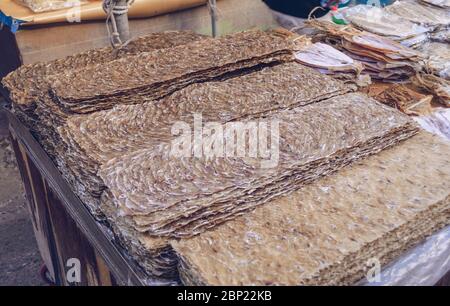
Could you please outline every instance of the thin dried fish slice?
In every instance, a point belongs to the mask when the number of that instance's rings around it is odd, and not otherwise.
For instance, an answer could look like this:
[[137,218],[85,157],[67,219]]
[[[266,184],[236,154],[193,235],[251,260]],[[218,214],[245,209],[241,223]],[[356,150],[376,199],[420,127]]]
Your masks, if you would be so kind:
[[139,95],[149,100],[155,100],[161,98],[194,82],[210,80],[240,69],[251,68],[259,65],[293,60],[293,44],[291,40],[276,33],[269,33],[258,31],[249,31],[214,39],[208,39],[168,50],[143,53],[125,60],[120,59],[98,67],[93,67],[84,71],[85,78],[81,77],[77,71],[55,78],[51,91],[53,100],[73,112],[84,113],[95,111],[99,106],[106,108],[110,107],[111,98],[126,104],[132,96]]
[[353,285],[367,274],[367,259],[377,258],[384,267],[403,252],[450,223],[450,162],[443,152],[450,152],[449,144],[423,132],[398,146],[374,156],[303,188],[288,196],[279,198],[213,230],[190,239],[175,240],[171,243],[180,259],[180,274],[184,284],[189,285]]

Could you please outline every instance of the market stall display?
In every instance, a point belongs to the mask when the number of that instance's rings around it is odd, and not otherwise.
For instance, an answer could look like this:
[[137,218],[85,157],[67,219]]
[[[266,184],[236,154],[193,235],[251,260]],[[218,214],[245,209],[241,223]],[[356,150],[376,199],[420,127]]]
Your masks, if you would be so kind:
[[[149,284],[222,285],[349,285],[358,283],[367,274],[367,261],[374,260],[384,267],[431,235],[450,225],[450,144],[445,140],[421,130],[419,124],[439,135],[449,137],[441,123],[448,119],[447,109],[436,111],[436,102],[448,107],[450,99],[444,64],[446,60],[443,43],[428,42],[430,28],[441,31],[446,22],[442,8],[436,7],[424,14],[422,23],[410,10],[423,4],[402,2],[382,11],[380,19],[368,23],[356,8],[348,8],[353,25],[339,26],[323,21],[311,20],[306,23],[318,31],[312,39],[282,30],[268,31],[250,30],[214,39],[190,32],[163,32],[140,38],[119,49],[103,48],[46,63],[24,66],[3,79],[4,86],[9,90],[14,114],[31,130],[74,193],[113,243],[152,280]],[[392,24],[379,25],[379,21],[387,22],[393,15],[402,16],[395,33]],[[412,50],[401,43],[420,40],[420,49]],[[367,32],[377,28],[378,34]]]

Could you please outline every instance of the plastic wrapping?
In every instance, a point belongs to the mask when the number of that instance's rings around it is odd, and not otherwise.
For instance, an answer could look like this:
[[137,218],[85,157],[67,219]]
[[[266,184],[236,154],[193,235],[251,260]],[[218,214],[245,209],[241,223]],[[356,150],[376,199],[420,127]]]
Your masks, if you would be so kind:
[[418,117],[414,118],[421,126],[424,129],[432,133],[440,136],[450,141],[450,109],[441,109],[429,116]]
[[447,227],[426,239],[423,243],[412,249],[404,254],[393,263],[385,268],[380,275],[379,281],[369,283],[367,280],[363,280],[359,285],[372,286],[434,286],[450,269],[450,227]]
[[86,0],[15,0],[20,4],[26,6],[36,13],[51,11],[69,8],[73,7],[78,6],[87,2]]

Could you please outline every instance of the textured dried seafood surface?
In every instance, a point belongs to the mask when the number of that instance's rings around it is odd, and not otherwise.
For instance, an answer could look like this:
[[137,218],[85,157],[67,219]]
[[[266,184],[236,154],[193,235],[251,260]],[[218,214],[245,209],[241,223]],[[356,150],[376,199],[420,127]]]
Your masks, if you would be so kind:
[[74,141],[98,162],[105,162],[113,158],[122,156],[124,152],[136,150],[145,147],[151,142],[167,141],[171,139],[171,128],[176,122],[181,121],[192,123],[194,113],[201,113],[204,121],[227,122],[244,118],[251,118],[261,116],[272,111],[301,106],[309,104],[349,92],[351,88],[343,84],[302,65],[294,63],[287,63],[220,82],[210,82],[191,85],[165,98],[158,103],[141,103],[137,105],[120,105],[108,110],[87,115],[73,116],[67,121],[67,125],[64,129],[71,133]]
[[217,39],[204,39],[187,45],[145,53],[123,59],[119,59],[102,65],[88,68],[83,71],[73,71],[54,77],[51,88],[52,96],[55,101],[72,112],[87,113],[103,108],[110,108],[112,102],[117,103],[117,99],[125,104],[133,102],[128,100],[135,95],[143,96],[148,100],[153,100],[161,98],[192,83],[214,79],[239,70],[267,64],[293,60],[293,42],[285,36],[275,32],[247,31],[222,37]]
[[185,284],[232,285],[244,285],[352,284],[363,277],[368,258],[377,258],[384,265],[428,235],[450,223],[450,145],[435,136],[423,132],[402,144],[362,161],[335,174],[317,181],[288,196],[277,199],[237,219],[191,239],[175,241],[171,243],[180,257],[180,274]]
[[111,160],[100,168],[99,174],[105,183],[122,213],[132,216],[137,230],[157,236],[185,237],[194,235],[225,221],[229,220],[255,206],[267,202],[270,198],[287,192],[337,170],[362,157],[376,153],[417,133],[417,128],[408,117],[396,112],[362,94],[348,94],[314,104],[280,112],[264,118],[266,120],[276,120],[280,123],[279,134],[279,162],[272,168],[261,167],[261,158],[172,157],[170,144],[161,143]]
[[324,21],[309,21],[308,25],[320,31],[321,34],[317,34],[317,39],[331,44],[354,60],[363,65],[362,74],[371,78],[390,82],[395,81],[402,81],[416,74],[416,71],[421,70],[420,61],[420,53],[401,45],[401,44],[386,37],[366,32],[356,30],[350,26],[343,27]]
[[192,123],[194,113],[201,113],[205,122],[211,121],[224,123],[242,118],[251,118],[260,116],[271,111],[304,105],[349,92],[351,89],[343,84],[297,63],[287,63],[221,82],[210,82],[191,85],[167,97],[158,103],[149,102],[136,105],[121,105],[109,110],[85,115],[73,116],[67,120],[67,124],[58,130],[63,141],[58,143],[57,152],[68,162],[75,177],[81,178],[87,188],[83,193],[89,193],[95,196],[104,189],[104,184],[96,174],[99,166],[110,160],[143,148],[147,148],[172,139],[171,129],[176,122],[181,121]]
[[441,9],[423,5],[417,2],[413,1],[396,1],[394,4],[386,7],[385,10],[415,23],[422,24],[429,26],[433,26],[448,25],[450,22],[450,11],[443,10]]
[[[63,125],[65,121],[70,115],[67,111],[51,100],[48,95],[50,80],[63,71],[79,70],[81,71],[95,65],[101,65],[120,58],[126,58],[144,52],[175,47],[206,38],[206,36],[199,35],[192,32],[184,32],[172,31],[152,34],[132,41],[123,49],[115,50],[110,47],[92,50],[50,62],[23,66],[8,75],[2,81],[9,91],[13,102],[13,110],[20,120],[32,131],[34,135],[55,162],[60,170],[86,205],[90,207],[92,212],[97,215],[101,215],[101,212],[97,211],[98,203],[98,198],[103,190],[101,182],[95,175],[96,170],[91,167],[80,168],[80,159],[87,160],[85,156],[80,156],[76,159],[65,158],[65,153],[70,149],[65,144],[57,131],[57,127]],[[73,171],[77,167],[83,175]],[[85,180],[85,176],[90,176],[91,180]]]
[[74,70],[82,70],[89,66],[107,63],[125,56],[130,56],[149,51],[168,48],[183,45],[208,37],[187,31],[172,31],[168,32],[155,33],[142,37],[138,38],[132,41],[124,48],[119,50],[108,47],[91,50],[61,59],[55,60],[54,61],[22,66],[1,80],[3,84],[10,92],[10,97],[16,104],[25,105],[33,104],[39,96],[46,95],[48,90],[48,78],[53,75],[62,73],[63,71]]
[[348,9],[344,13],[347,20],[357,27],[369,32],[399,40],[407,39],[427,32],[427,28],[414,23],[391,13],[381,8],[372,6],[359,5]]

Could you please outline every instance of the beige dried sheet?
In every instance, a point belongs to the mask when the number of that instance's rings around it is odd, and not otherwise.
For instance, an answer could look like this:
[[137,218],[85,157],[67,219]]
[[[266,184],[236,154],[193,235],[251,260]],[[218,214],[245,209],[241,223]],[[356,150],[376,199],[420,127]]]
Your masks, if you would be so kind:
[[261,169],[261,159],[243,158],[215,158],[208,160],[201,158],[175,158],[170,155],[170,144],[140,150],[128,155],[114,159],[102,166],[99,173],[112,194],[118,206],[122,212],[133,217],[138,230],[157,236],[190,236],[232,218],[248,209],[265,202],[272,196],[281,194],[336,170],[364,156],[376,153],[416,134],[417,128],[406,116],[401,115],[361,94],[348,94],[322,102],[279,113],[265,119],[276,119],[280,121],[280,159],[277,168]]
[[436,231],[450,223],[450,145],[437,137],[424,132],[398,146],[371,157],[303,188],[290,195],[275,200],[213,230],[191,239],[170,242],[180,258],[180,274],[185,284],[234,285],[353,285],[367,273],[367,261],[371,258],[379,259],[383,267],[402,253]]
[[171,129],[176,122],[181,121],[192,123],[194,113],[202,114],[204,122],[218,122],[223,123],[244,118],[255,118],[277,110],[305,105],[349,92],[352,88],[295,62],[264,69],[250,74],[220,82],[212,82],[191,85],[169,96],[158,103],[151,102],[145,103],[141,100],[134,105],[120,105],[111,110],[85,115],[73,116],[67,120],[67,125],[58,130],[63,140],[58,143],[56,150],[70,166],[66,171],[81,179],[85,188],[80,194],[90,194],[96,197],[105,189],[104,184],[97,174],[99,166],[114,158],[119,157],[137,150],[168,141],[172,138]]
[[401,84],[394,84],[382,92],[372,97],[377,100],[394,108],[398,109],[408,115],[423,116],[431,114],[433,112],[431,104],[433,97],[432,95],[425,95],[418,92],[409,88],[405,85]]
[[399,16],[410,21],[415,23],[433,27],[444,26],[450,24],[450,11],[423,5],[415,1],[408,0],[406,1],[397,1],[390,5],[384,9],[388,12]]
[[116,60],[100,66],[86,69],[82,72],[69,72],[54,78],[51,88],[52,97],[55,102],[72,112],[79,113],[86,113],[113,107],[112,102],[127,104],[133,96],[141,96],[149,101],[159,99],[192,83],[217,79],[238,70],[254,68],[261,65],[278,63],[293,60],[293,43],[291,39],[277,32],[264,32],[255,30],[233,34],[216,39],[207,39],[192,43],[186,46],[182,46],[140,54],[134,57]]

